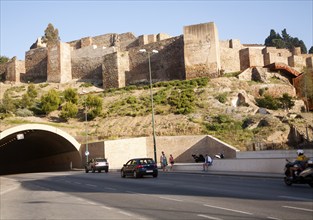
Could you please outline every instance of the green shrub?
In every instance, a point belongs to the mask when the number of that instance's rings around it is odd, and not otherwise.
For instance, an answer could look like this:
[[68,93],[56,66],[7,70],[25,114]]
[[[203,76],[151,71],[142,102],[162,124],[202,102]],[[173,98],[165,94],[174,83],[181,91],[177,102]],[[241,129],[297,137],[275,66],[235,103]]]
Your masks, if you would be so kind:
[[221,93],[219,94],[215,97],[219,102],[224,103],[227,101],[227,97],[228,93],[224,92],[226,93]]
[[20,108],[16,110],[15,114],[16,116],[25,117],[33,116],[34,114],[32,111],[26,108]]
[[59,116],[64,119],[67,120],[70,118],[74,118],[76,117],[78,112],[78,108],[77,105],[71,102],[69,102],[65,103],[62,107],[62,108],[61,112]]
[[47,114],[53,111],[58,109],[59,105],[61,104],[61,100],[59,95],[57,91],[53,89],[49,91],[48,92],[48,93],[42,96],[41,99],[41,110],[46,114]]
[[70,102],[74,104],[77,104],[78,102],[78,95],[77,90],[72,88],[67,88],[69,89],[64,90],[63,95],[66,102]]
[[264,98],[262,98],[256,99],[256,102],[259,107],[275,110],[276,110],[281,107],[281,104],[278,99],[273,98],[272,96],[266,95],[265,94]]

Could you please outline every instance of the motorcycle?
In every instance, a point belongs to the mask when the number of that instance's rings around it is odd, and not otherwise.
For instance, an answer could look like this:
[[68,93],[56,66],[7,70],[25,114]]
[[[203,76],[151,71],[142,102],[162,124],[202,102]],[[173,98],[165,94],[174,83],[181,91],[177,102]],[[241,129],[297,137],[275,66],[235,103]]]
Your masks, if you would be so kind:
[[[284,181],[287,186],[291,186],[293,184],[309,184],[313,189],[313,161],[311,158],[307,163],[307,165],[305,169],[301,170],[300,166],[299,165],[286,159],[287,162],[285,166],[285,174]],[[289,168],[294,167],[298,168],[298,170],[293,170]]]

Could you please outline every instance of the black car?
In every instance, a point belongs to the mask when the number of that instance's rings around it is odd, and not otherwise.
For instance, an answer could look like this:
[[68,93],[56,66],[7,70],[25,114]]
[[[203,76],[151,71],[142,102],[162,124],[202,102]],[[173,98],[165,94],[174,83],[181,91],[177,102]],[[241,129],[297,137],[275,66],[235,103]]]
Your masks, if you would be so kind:
[[121,177],[132,176],[136,178],[141,177],[147,175],[152,175],[154,178],[158,176],[158,172],[157,165],[153,159],[151,158],[133,158],[135,159],[130,159],[126,164],[125,163],[121,169]]
[[96,171],[101,172],[103,170],[107,173],[109,169],[109,164],[107,160],[108,159],[102,158],[93,158],[92,160],[91,158],[85,166],[85,171],[87,174],[90,170],[91,171],[94,173]]

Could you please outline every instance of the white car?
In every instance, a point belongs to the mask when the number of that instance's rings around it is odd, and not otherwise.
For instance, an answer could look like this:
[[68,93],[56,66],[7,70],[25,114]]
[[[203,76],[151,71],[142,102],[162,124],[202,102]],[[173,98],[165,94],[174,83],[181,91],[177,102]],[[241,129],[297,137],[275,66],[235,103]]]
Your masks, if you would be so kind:
[[87,174],[90,170],[91,171],[94,173],[96,171],[98,171],[99,173],[103,170],[107,173],[109,169],[109,164],[107,160],[108,159],[102,158],[93,158],[92,160],[91,158],[85,166],[85,171]]

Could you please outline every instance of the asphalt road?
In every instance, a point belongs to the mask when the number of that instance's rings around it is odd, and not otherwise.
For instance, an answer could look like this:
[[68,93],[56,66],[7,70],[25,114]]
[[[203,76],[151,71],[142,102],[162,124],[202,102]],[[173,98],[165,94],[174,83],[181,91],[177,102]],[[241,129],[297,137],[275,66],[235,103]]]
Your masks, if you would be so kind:
[[292,219],[313,220],[313,189],[306,185],[294,185],[290,187],[286,186],[281,179],[261,177],[260,178],[250,177],[178,173],[160,173],[158,178],[147,177],[138,179],[130,178],[121,178],[119,173],[115,172],[103,173],[85,173],[75,172],[38,173],[1,176],[0,220],[13,219],[20,219],[24,220],[31,219],[91,219],[210,219]]

